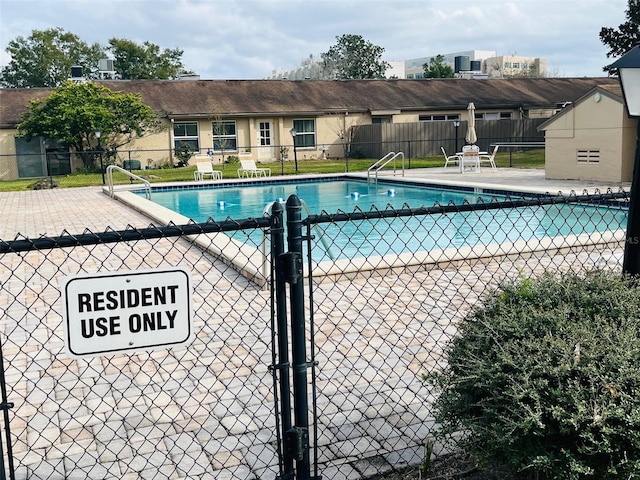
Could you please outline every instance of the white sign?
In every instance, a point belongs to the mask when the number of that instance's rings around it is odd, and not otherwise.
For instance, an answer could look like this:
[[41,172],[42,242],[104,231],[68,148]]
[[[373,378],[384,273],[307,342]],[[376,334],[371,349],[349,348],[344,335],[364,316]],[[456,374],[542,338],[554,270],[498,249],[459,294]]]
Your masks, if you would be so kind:
[[79,358],[174,346],[190,342],[193,336],[191,305],[192,285],[189,271],[181,268],[100,273],[65,277],[61,284],[66,349],[69,356]]

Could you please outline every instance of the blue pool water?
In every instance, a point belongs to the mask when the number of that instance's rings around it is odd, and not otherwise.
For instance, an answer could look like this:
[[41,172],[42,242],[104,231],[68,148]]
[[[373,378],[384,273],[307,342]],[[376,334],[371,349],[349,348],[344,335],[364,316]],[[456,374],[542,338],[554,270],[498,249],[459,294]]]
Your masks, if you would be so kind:
[[[412,207],[431,206],[436,202],[446,203],[452,201],[460,205],[463,201],[476,202],[478,195],[469,192],[421,187],[404,184],[369,184],[365,181],[349,180],[323,181],[299,183],[239,186],[181,190],[153,190],[152,200],[198,222],[204,222],[210,217],[216,220],[224,220],[228,217],[235,219],[262,216],[266,204],[276,201],[285,201],[291,194],[295,194],[306,203],[311,213],[316,214],[323,210],[330,213],[340,210],[351,212],[357,207],[363,210],[369,210],[372,204],[382,209],[388,204],[395,208],[401,208],[406,204]],[[491,197],[485,196],[487,200]]]
[[[324,256],[329,249],[331,258],[344,258],[488,244],[573,234],[601,232],[626,228],[626,210],[572,205],[550,205],[541,207],[529,207],[483,211],[319,225],[315,232],[318,254]],[[452,202],[456,204],[477,202],[480,196],[472,192],[443,188],[430,188],[396,182],[372,184],[356,180],[337,180],[308,182],[218,186],[193,189],[153,189],[151,200],[198,222],[205,222],[210,218],[220,221],[228,218],[239,219],[262,216],[266,205],[275,201],[283,202],[293,193],[304,201],[313,215],[323,212],[352,212],[357,208],[368,212],[374,205],[376,209],[430,206]],[[484,194],[481,199],[486,202],[494,198],[504,200],[504,196]],[[256,232],[256,238],[251,241],[258,245],[260,233]],[[322,236],[322,246],[318,240]]]

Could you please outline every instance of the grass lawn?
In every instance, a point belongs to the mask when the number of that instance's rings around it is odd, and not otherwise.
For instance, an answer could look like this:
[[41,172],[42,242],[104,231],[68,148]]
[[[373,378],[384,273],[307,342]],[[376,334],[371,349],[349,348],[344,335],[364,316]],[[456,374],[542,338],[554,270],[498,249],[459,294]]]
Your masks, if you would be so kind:
[[[350,159],[346,160],[306,160],[298,161],[298,174],[315,174],[365,171],[377,160],[367,159]],[[513,168],[544,168],[544,149],[513,153],[510,158],[509,152],[498,153],[495,160],[497,167],[510,167],[510,161]],[[193,180],[194,176],[195,166],[179,168],[134,171],[135,174],[146,178],[151,182],[176,182]],[[98,186],[102,184],[102,177],[100,173],[88,174],[83,173],[54,177],[54,181],[58,182],[60,188],[91,186]],[[405,169],[442,167],[444,162],[441,156],[419,159],[405,159]],[[40,179],[22,179],[24,180],[6,181],[0,182],[0,191],[22,191],[32,189],[34,183]],[[260,164],[259,166],[268,167],[272,169],[272,175],[296,175],[294,162],[290,160],[283,163],[277,162]],[[221,170],[225,179],[237,178],[237,170],[240,164],[227,164],[213,167]],[[115,171],[113,176],[115,184],[125,184],[129,182],[129,177]]]

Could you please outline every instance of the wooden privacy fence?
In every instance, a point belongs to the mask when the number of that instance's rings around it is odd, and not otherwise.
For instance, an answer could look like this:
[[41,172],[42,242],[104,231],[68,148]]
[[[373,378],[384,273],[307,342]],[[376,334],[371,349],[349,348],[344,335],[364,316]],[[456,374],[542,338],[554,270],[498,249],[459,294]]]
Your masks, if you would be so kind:
[[[408,158],[422,158],[441,155],[440,147],[444,146],[447,152],[458,151],[465,142],[464,138],[467,128],[468,122],[462,120],[456,129],[453,121],[439,121],[435,122],[421,122],[393,124],[378,124],[358,126],[354,133],[353,140],[349,146],[349,154],[354,157],[371,158],[379,158],[390,151],[403,151]],[[501,142],[544,142],[544,133],[537,130],[538,126],[546,119],[527,119],[515,120],[504,120],[477,120],[475,126],[478,139],[477,143],[481,150],[488,151],[492,143]]]

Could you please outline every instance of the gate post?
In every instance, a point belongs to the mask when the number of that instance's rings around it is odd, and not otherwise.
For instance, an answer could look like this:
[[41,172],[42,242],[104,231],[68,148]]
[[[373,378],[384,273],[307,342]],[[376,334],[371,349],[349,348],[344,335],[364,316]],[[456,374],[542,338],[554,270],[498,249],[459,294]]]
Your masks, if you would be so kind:
[[271,229],[272,241],[272,256],[275,266],[275,292],[278,357],[277,365],[273,365],[279,373],[280,395],[280,404],[282,428],[282,433],[280,437],[284,441],[283,456],[283,469],[280,480],[293,479],[293,470],[294,460],[291,449],[288,444],[288,433],[291,429],[291,404],[290,372],[287,323],[286,287],[285,266],[283,261],[284,245],[284,223],[283,206],[278,202],[274,202],[272,209]]
[[282,256],[286,261],[286,266],[288,270],[287,280],[290,285],[290,303],[292,350],[292,359],[294,406],[294,426],[288,431],[287,440],[296,461],[296,480],[310,480],[309,441],[309,415],[307,384],[307,370],[309,365],[306,359],[305,321],[304,298],[304,283],[302,257],[302,205],[298,196],[292,195],[286,201],[287,221],[287,231],[288,253]]
[[[8,410],[14,407],[13,402],[8,402],[5,375],[5,371],[2,348],[2,343],[0,338],[0,385],[1,399],[0,408],[3,412],[3,417],[6,439],[7,450],[6,454],[8,459],[9,477],[11,480],[15,480],[15,470],[13,460],[13,455],[11,442],[10,425],[10,420]],[[5,480],[6,478],[4,459],[4,453],[2,447],[2,442],[0,439],[0,480]]]

